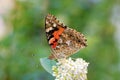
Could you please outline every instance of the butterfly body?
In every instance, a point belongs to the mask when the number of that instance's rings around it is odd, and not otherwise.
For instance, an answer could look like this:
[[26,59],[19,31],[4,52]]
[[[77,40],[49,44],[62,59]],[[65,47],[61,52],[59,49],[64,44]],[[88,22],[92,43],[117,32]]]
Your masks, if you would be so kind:
[[51,59],[55,59],[66,58],[73,54],[74,54],[82,48],[86,47],[87,45],[86,40],[84,36],[84,35],[79,32],[78,32],[75,30],[66,26],[65,26],[56,19],[57,18],[52,15],[48,14],[46,18],[46,22],[45,26],[47,38],[48,39],[48,43],[50,44],[52,50],[52,54],[48,57]]

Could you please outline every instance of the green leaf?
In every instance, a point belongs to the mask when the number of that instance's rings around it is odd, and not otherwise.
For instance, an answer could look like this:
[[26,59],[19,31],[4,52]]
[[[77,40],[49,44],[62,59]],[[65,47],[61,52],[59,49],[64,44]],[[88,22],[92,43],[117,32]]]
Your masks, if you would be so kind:
[[51,74],[53,73],[52,70],[52,66],[56,65],[56,61],[48,59],[47,57],[43,58],[40,58],[40,62],[44,69]]

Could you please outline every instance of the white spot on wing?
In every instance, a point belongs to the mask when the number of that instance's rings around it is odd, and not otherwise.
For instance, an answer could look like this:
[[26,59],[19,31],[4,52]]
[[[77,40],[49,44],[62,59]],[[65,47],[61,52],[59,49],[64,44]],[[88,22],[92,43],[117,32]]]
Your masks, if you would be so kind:
[[47,22],[46,20],[46,24],[49,24],[48,20]]
[[61,38],[57,41],[60,43],[63,43],[62,39]]
[[46,32],[48,32],[54,28],[50,27],[46,29]]
[[72,41],[69,40],[65,42],[67,43],[65,44],[70,45],[70,42]]
[[53,27],[56,27],[57,26],[55,22],[53,25]]

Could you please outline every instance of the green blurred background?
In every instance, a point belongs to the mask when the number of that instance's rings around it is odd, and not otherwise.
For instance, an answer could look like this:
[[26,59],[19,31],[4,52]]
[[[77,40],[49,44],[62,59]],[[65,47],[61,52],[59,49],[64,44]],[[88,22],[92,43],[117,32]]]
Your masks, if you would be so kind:
[[78,31],[82,32],[86,37],[88,41],[88,47],[85,48],[80,51],[76,54],[71,57],[80,57],[90,63],[88,69],[88,80],[120,80],[120,1],[118,0],[0,0],[0,80],[54,80],[54,78],[48,73],[44,70],[40,63],[39,59],[50,55],[50,47],[47,42],[44,25],[45,23],[45,16],[49,13],[50,13],[56,16],[62,22],[70,27],[75,29]]

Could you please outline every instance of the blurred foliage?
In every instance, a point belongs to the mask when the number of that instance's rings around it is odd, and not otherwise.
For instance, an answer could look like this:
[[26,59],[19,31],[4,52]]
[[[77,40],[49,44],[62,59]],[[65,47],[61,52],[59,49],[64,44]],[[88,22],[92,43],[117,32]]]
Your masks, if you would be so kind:
[[114,36],[115,28],[111,23],[110,21],[111,13],[113,7],[116,3],[117,0],[14,0],[15,4],[14,8],[9,15],[10,16],[5,17],[6,22],[11,29],[12,27],[13,31],[8,36],[0,41],[0,80],[53,80],[54,78],[41,67],[39,59],[42,57],[46,57],[46,56],[50,55],[50,48],[47,42],[45,32],[44,26],[45,20],[45,16],[49,13],[53,14],[61,19],[63,23],[64,23],[70,27],[75,29],[81,32],[87,37],[88,43],[88,47],[82,50],[73,56],[74,57],[78,57],[78,56],[83,58],[88,62],[90,62],[88,76],[88,80],[120,80],[119,61],[118,59],[120,58],[117,46],[115,45]]

